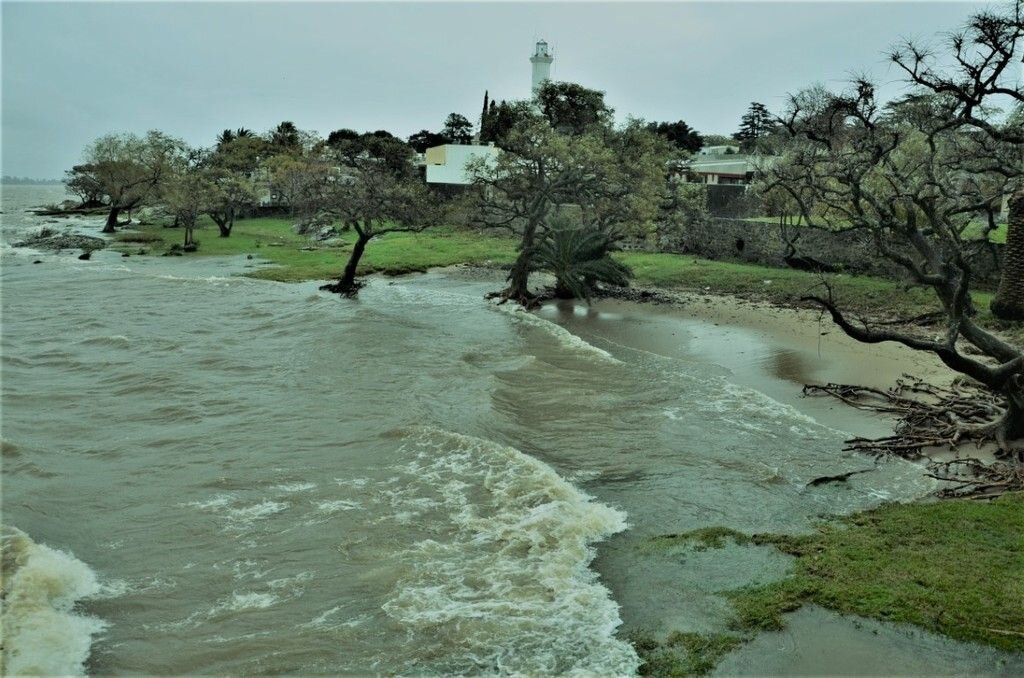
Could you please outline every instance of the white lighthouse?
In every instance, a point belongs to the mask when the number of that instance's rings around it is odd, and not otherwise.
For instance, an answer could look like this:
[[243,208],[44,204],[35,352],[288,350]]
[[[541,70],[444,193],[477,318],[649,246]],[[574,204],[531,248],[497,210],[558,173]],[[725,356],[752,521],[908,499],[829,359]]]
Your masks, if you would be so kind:
[[550,80],[550,75],[551,65],[553,61],[553,53],[547,42],[542,39],[536,43],[535,50],[530,59],[532,66],[532,93],[535,97],[542,84],[545,80]]

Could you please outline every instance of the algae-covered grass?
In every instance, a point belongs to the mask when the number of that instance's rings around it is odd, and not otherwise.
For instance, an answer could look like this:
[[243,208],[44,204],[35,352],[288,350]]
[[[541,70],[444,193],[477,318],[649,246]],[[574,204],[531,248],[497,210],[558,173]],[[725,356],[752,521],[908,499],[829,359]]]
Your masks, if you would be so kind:
[[643,636],[632,640],[644,663],[640,673],[659,676],[701,675],[710,671],[724,655],[763,631],[776,631],[785,628],[784,614],[811,603],[842,613],[897,623],[910,624],[963,641],[989,645],[1005,651],[1024,651],[1024,508],[1024,495],[1017,493],[989,502],[966,500],[889,505],[821,524],[810,536],[747,534],[725,527],[711,527],[653,538],[652,547],[685,547],[698,551],[723,547],[730,541],[740,545],[773,546],[794,558],[791,574],[784,580],[725,593],[735,610],[728,634],[675,633],[662,642]]
[[1006,650],[1024,652],[1024,495],[1014,494],[987,503],[968,500],[907,504],[893,504],[821,525],[813,535],[802,537],[755,535],[751,541],[760,544],[771,543],[795,558],[793,575],[782,581],[729,594],[737,613],[735,627],[744,630],[771,630],[783,627],[782,614],[810,602],[843,613],[919,626],[961,640],[982,643]]
[[711,671],[726,654],[745,642],[745,638],[726,634],[702,634],[677,632],[672,634],[664,641],[659,641],[646,637],[634,637],[632,641],[643,663],[639,671],[640,675],[678,678],[703,675]]

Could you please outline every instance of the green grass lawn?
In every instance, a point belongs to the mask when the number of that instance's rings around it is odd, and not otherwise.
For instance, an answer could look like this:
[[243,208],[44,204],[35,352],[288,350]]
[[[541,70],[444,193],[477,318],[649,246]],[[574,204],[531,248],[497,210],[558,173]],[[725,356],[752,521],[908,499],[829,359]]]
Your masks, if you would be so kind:
[[[207,218],[199,223],[195,235],[200,244],[197,256],[250,254],[276,264],[245,274],[252,277],[287,282],[328,279],[339,276],[348,257],[353,238],[351,233],[342,235],[342,243],[328,245],[315,243],[293,231],[294,220],[275,218],[257,218],[237,221],[230,238],[220,238],[215,226]],[[441,227],[418,233],[392,233],[375,238],[368,246],[360,263],[360,274],[379,272],[393,274],[425,271],[430,268],[461,263],[506,264],[514,260],[514,242],[510,239],[485,236],[476,233]],[[151,254],[163,254],[174,244],[183,241],[183,231],[155,225],[142,227],[137,231],[123,231],[117,234],[118,249],[131,253],[141,247]]]

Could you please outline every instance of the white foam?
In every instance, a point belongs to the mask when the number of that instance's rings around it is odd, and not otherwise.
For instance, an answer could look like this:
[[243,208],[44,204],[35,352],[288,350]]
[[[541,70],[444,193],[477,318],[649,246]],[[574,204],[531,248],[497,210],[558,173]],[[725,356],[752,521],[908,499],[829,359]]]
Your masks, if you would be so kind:
[[328,513],[333,513],[341,511],[347,511],[356,510],[361,508],[361,504],[355,501],[343,500],[330,500],[326,501],[321,501],[317,503],[317,508],[321,511]]
[[597,502],[558,476],[551,467],[512,448],[488,441],[430,429],[408,444],[417,460],[403,469],[399,490],[392,497],[397,509],[408,502],[414,515],[421,511],[425,495],[438,505],[430,515],[446,515],[449,525],[411,547],[402,557],[412,571],[382,608],[415,635],[421,652],[442,652],[446,658],[440,672],[492,672],[533,675],[565,674],[632,675],[640,663],[631,645],[614,636],[620,622],[618,606],[588,565],[595,555],[592,545],[626,528],[625,513]]
[[578,336],[570,332],[561,326],[522,309],[517,306],[513,307],[503,305],[492,305],[491,307],[524,324],[541,329],[551,335],[561,344],[582,354],[616,364],[622,363],[608,352],[587,342]]
[[13,528],[5,528],[2,535],[4,608],[2,615],[3,647],[1,674],[9,675],[84,675],[93,637],[107,625],[102,620],[81,614],[75,607],[79,600],[100,593],[101,587],[94,572],[86,565],[69,554],[32,541],[26,534]]
[[311,490],[317,487],[316,483],[297,481],[299,482],[285,483],[276,485],[274,489],[284,492],[291,493],[301,492]]

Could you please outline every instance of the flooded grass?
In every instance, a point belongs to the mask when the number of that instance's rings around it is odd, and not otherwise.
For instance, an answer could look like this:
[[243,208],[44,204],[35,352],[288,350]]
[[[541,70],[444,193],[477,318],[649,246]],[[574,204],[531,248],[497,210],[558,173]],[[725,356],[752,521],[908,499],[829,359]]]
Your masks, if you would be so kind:
[[645,637],[633,638],[634,647],[643,662],[639,671],[640,675],[671,677],[679,677],[704,675],[711,671],[726,654],[744,643],[744,639],[733,635],[719,634],[702,634],[677,632],[669,636],[665,641],[661,642]]
[[696,549],[721,547],[726,539],[760,545],[771,544],[795,558],[792,575],[783,581],[729,593],[737,615],[732,628],[739,632],[778,630],[784,627],[783,615],[809,602],[846,614],[914,625],[961,640],[986,644],[1007,651],[1024,651],[1024,553],[1024,496],[1010,494],[989,503],[968,500],[890,505],[823,524],[810,536],[760,535],[748,536],[721,527],[662,537],[676,543],[690,541]]

